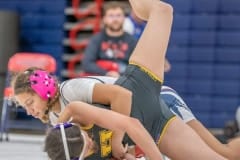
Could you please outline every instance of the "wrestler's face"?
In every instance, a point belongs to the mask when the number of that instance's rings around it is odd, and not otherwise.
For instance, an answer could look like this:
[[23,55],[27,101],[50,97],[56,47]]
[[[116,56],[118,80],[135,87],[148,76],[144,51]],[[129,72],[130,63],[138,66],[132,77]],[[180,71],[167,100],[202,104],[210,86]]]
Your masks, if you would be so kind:
[[16,101],[20,104],[19,105],[23,107],[26,111],[28,115],[31,115],[36,118],[40,118],[43,117],[44,114],[46,109],[47,109],[47,101],[41,99],[37,94],[33,93],[23,92],[25,93],[23,93],[16,95],[15,96]]
[[108,29],[113,32],[117,32],[123,30],[123,25],[125,17],[124,12],[120,7],[118,8],[116,8],[107,10],[105,15],[103,19],[104,24],[106,28],[107,29]]

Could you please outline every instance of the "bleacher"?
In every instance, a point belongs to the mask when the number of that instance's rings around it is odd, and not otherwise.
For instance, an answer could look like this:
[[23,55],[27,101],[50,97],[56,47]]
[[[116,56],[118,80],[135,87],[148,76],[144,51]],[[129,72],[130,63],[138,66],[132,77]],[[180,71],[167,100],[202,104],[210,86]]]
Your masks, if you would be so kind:
[[22,1],[16,0],[0,0],[0,10],[8,10],[17,12],[20,16],[20,51],[37,52],[44,53],[48,53],[54,56],[58,63],[58,71],[59,73],[63,66],[62,63],[62,59],[63,49],[62,42],[64,37],[63,26],[65,20],[64,9],[66,5],[66,0],[54,0],[50,1],[42,0],[20,0]]
[[171,3],[175,8],[173,30],[167,55],[172,65],[172,69],[165,77],[165,84],[173,87],[181,94],[196,115],[207,127],[214,128],[219,128],[223,127],[225,122],[235,118],[235,112],[240,100],[239,98],[240,94],[239,72],[240,66],[239,60],[240,56],[239,52],[240,36],[240,24],[238,20],[240,15],[239,8],[240,1],[236,0],[203,0],[199,1],[191,0],[178,1],[172,0],[166,0]]

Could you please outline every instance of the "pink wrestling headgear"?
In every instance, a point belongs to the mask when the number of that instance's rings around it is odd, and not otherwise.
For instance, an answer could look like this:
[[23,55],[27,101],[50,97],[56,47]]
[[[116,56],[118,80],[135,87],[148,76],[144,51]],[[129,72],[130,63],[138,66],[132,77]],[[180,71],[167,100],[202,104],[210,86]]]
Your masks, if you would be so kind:
[[47,100],[50,98],[54,97],[56,93],[57,89],[57,85],[55,79],[55,78],[45,71],[41,70],[36,70],[31,74],[29,78],[31,87],[42,99]]

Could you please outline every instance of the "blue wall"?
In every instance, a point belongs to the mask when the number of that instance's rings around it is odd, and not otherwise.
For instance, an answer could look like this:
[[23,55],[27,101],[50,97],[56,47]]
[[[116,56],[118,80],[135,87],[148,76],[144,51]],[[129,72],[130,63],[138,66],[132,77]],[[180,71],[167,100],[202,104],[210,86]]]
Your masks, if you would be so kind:
[[58,65],[58,74],[62,67],[62,61],[63,47],[62,43],[64,36],[63,26],[65,19],[64,11],[66,3],[66,0],[0,0],[0,10],[9,10],[16,11],[20,16],[21,26],[20,31],[21,29],[20,36],[20,51],[49,53],[56,58]]
[[209,127],[223,127],[225,120],[234,119],[236,107],[240,104],[240,31],[240,0],[166,0],[173,5],[175,10],[172,36],[167,55],[172,65],[172,70],[166,74],[165,80],[165,84],[173,87],[184,97],[187,103],[193,110],[196,115],[203,123]]

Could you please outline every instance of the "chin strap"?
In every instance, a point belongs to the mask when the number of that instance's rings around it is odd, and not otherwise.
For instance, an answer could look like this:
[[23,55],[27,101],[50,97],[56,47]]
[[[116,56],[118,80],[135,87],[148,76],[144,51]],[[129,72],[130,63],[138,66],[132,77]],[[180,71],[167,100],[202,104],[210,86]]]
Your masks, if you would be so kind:
[[64,128],[64,124],[60,124],[60,129],[63,143],[65,153],[66,159],[66,160],[70,160],[69,150],[68,147],[66,137]]

